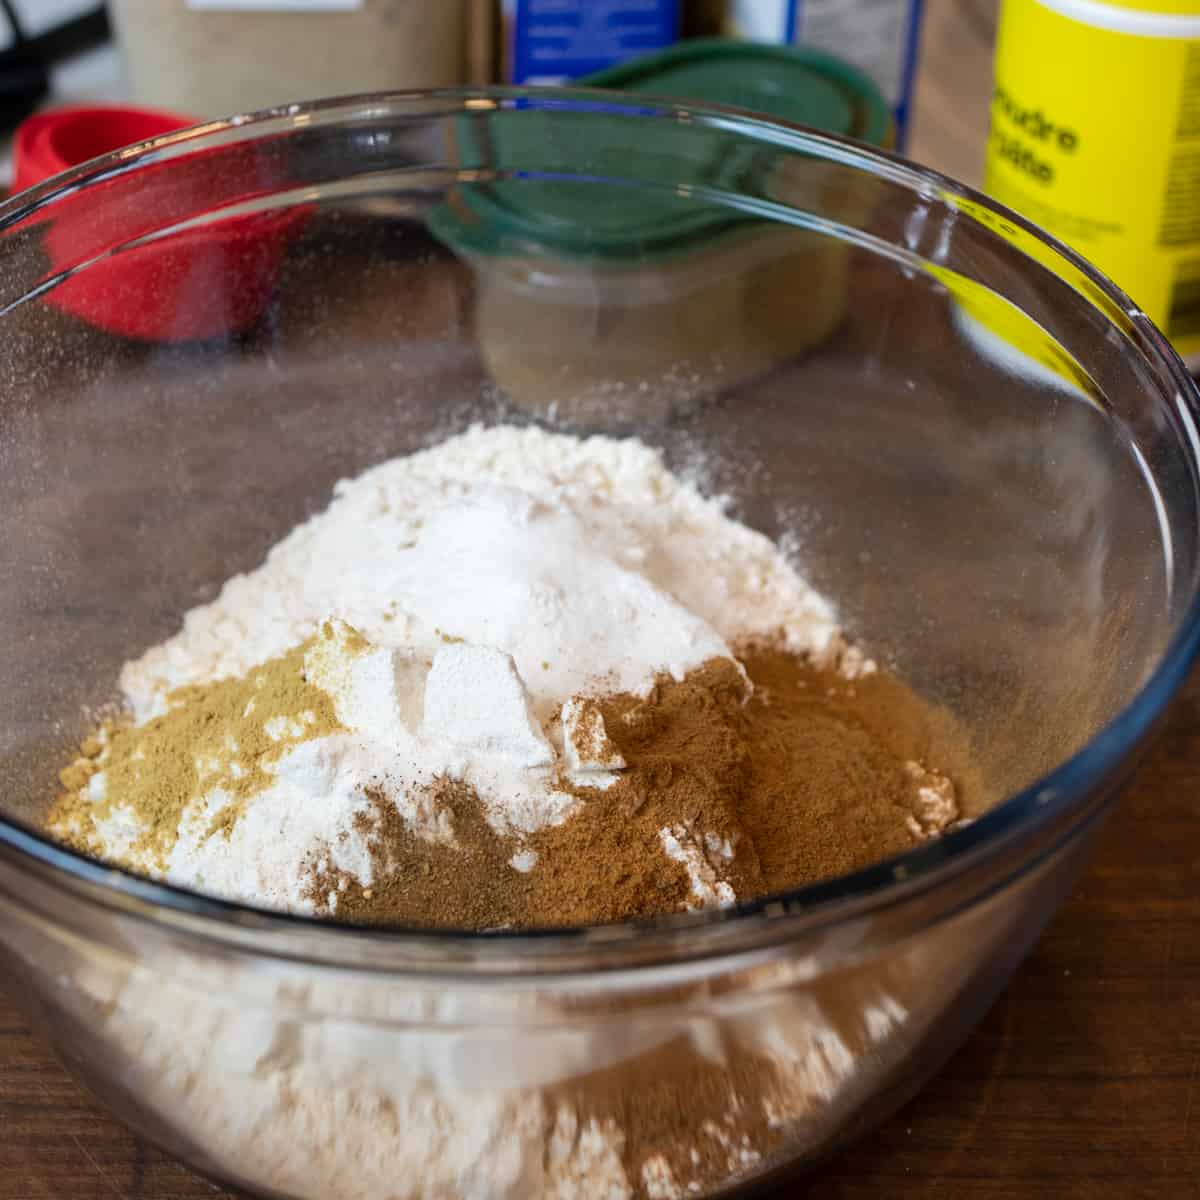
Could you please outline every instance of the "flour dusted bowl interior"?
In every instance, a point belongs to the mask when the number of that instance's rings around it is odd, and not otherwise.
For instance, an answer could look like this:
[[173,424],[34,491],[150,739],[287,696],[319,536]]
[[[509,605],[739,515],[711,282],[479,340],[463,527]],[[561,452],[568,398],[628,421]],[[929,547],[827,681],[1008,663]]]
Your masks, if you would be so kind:
[[[171,136],[11,200],[0,215],[0,753],[0,948],[49,1036],[73,1068],[126,1119],[206,1173],[265,1195],[379,1198],[441,1190],[469,1196],[666,1195],[690,1182],[715,1195],[805,1163],[892,1108],[945,1058],[995,993],[1070,883],[1098,817],[1194,652],[1197,504],[1192,385],[1155,331],[1101,278],[1017,220],[946,182],[849,143],[739,117],[582,94],[478,94],[332,101]],[[780,900],[645,927],[529,938],[361,932],[262,914],[145,883],[60,852],[38,835],[59,767],[113,689],[119,669],[328,500],[336,481],[479,423],[637,436],[785,549],[864,647],[964,725],[988,792],[972,825],[912,855]],[[54,300],[82,286],[133,307],[152,298],[118,291],[123,278],[153,291],[158,271],[181,319],[155,342],[116,338]],[[256,237],[269,226],[274,296],[254,327],[196,342],[194,307],[214,330],[264,278]],[[212,241],[239,246],[221,271],[180,278]],[[636,1098],[658,1079],[671,1081],[660,1106]],[[206,1056],[175,1055],[181,1028]],[[251,1139],[238,1122],[248,1104],[259,1114]]]

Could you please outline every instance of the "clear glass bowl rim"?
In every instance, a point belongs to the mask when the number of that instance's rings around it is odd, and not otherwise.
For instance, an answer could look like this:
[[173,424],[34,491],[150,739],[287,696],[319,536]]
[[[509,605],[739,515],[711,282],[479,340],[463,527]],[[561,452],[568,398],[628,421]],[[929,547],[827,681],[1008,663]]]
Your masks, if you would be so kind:
[[[668,935],[672,962],[708,956],[705,932],[775,928],[766,945],[786,943],[800,933],[882,911],[939,887],[1057,821],[1068,821],[1058,845],[1079,835],[1093,816],[1085,802],[1110,780],[1162,716],[1200,653],[1200,581],[1194,579],[1182,619],[1153,670],[1128,705],[1068,760],[968,825],[927,845],[840,877],[728,908],[615,926],[479,932],[399,927],[365,927],[254,908],[149,880],[77,855],[22,824],[0,817],[0,855],[19,869],[33,870],[57,887],[143,920],[173,926],[217,945],[246,947],[250,935],[255,953],[287,959],[288,935],[303,934],[308,959],[338,965],[349,942],[378,946],[419,945],[435,954],[443,949],[456,968],[487,960],[490,947],[512,963],[528,948],[543,972],[559,952],[572,959],[583,945],[598,968],[611,950],[616,967],[628,966],[628,950]],[[1072,274],[1081,275],[1128,325],[1121,337],[1143,357],[1163,386],[1161,401],[1179,408],[1193,487],[1200,493],[1200,389],[1162,333],[1119,288],[1068,246],[981,192],[889,152],[790,122],[765,119],[745,110],[715,105],[699,106],[637,94],[576,88],[473,87],[362,94],[293,104],[207,122],[134,144],[72,168],[0,203],[0,236],[46,212],[56,200],[170,157],[288,132],[300,124],[332,125],[386,115],[431,118],[492,105],[626,112],[630,120],[701,124],[780,148],[817,156],[886,180],[923,196],[948,194],[1001,218],[1033,238]],[[46,281],[0,310],[0,316],[46,290]]]

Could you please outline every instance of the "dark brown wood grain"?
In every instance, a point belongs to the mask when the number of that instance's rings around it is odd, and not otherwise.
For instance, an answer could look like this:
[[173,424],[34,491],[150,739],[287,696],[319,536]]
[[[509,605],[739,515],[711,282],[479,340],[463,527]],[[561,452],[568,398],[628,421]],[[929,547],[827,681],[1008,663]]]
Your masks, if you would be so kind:
[[[1192,1197],[1200,1194],[1200,683],[1198,672],[1109,822],[1093,865],[977,1032],[931,1084],[889,1123],[787,1193],[825,1200],[958,1198],[993,1200]],[[199,1200],[223,1195],[128,1133],[76,1086],[32,1034],[23,1017],[0,992],[0,1200]]]

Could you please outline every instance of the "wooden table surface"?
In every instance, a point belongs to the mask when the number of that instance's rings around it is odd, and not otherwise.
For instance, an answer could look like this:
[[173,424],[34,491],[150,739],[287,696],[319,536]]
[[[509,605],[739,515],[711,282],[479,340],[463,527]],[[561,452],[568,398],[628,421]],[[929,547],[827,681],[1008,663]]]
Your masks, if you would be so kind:
[[[789,1193],[821,1198],[1014,1200],[1032,1197],[1200,1197],[1200,678],[1197,674],[1107,827],[1093,865],[977,1032],[922,1094],[887,1125]],[[77,1086],[32,1035],[24,1018],[0,992],[0,1200],[185,1200],[218,1196],[212,1187],[126,1132]],[[978,180],[987,112],[993,0],[927,0],[928,20],[912,155],[973,183]]]

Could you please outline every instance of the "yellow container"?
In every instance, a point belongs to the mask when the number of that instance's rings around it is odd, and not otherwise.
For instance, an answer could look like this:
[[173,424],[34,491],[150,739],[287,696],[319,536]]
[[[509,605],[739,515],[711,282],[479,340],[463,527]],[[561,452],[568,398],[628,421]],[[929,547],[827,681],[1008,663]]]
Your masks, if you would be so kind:
[[1064,240],[1115,280],[1186,356],[1200,357],[1200,0],[1005,0],[999,25],[985,190]]

